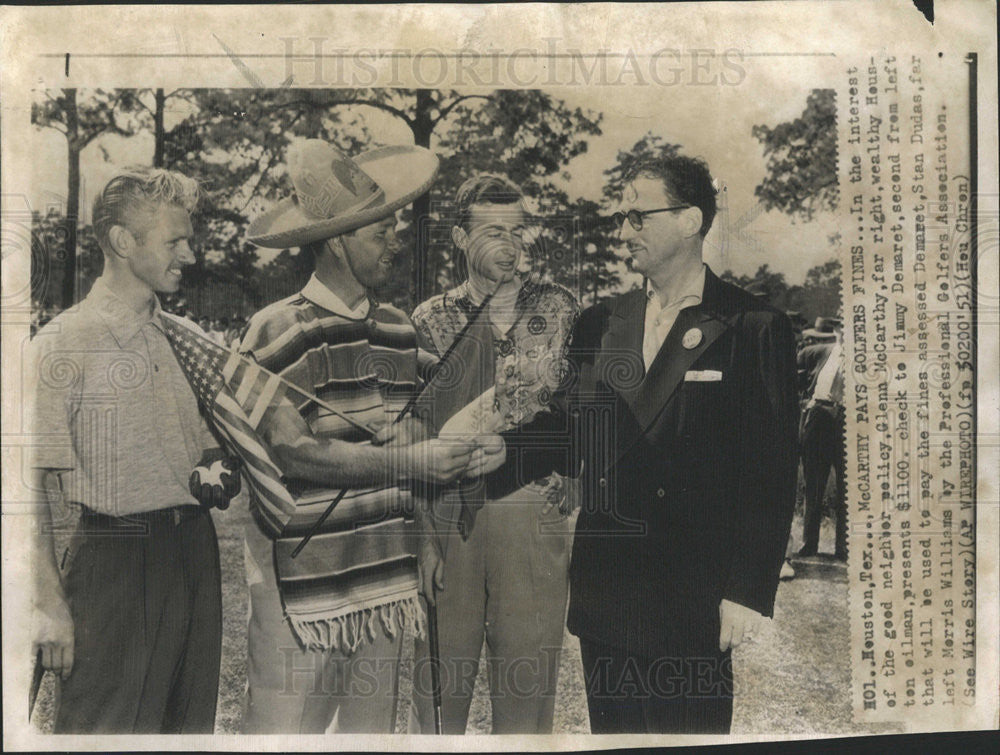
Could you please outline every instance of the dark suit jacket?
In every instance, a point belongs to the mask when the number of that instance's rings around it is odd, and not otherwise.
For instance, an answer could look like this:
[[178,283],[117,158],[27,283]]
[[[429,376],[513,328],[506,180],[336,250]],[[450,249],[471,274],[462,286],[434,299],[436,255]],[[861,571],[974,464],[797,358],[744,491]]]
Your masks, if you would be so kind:
[[[646,296],[636,290],[592,306],[581,315],[569,345],[572,370],[563,399],[567,417],[549,416],[532,439],[530,427],[511,439],[522,479],[538,477],[547,463],[541,447],[553,447],[565,472],[583,459],[582,501],[572,556],[568,627],[576,635],[646,657],[718,655],[720,600],[726,598],[770,617],[791,522],[796,489],[798,408],[794,338],[788,317],[741,289],[721,281],[709,269],[701,305],[682,310],[647,375],[641,358]],[[688,371],[721,372],[721,381],[685,381]],[[571,434],[570,448],[554,449],[560,424]],[[695,329],[701,332],[701,341],[691,349],[684,345],[684,335]]]

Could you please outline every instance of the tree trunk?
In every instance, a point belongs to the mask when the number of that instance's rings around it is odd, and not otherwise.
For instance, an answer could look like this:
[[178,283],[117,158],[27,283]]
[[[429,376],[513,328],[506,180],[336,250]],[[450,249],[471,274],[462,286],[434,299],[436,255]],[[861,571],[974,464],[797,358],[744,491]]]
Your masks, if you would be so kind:
[[427,261],[427,230],[426,226],[429,215],[430,200],[428,194],[424,194],[413,201],[414,254],[411,263],[411,276],[413,300],[414,306],[424,301],[431,295],[433,282],[430,278]]
[[164,125],[165,93],[163,88],[157,88],[154,93],[155,98],[154,119],[154,145],[153,167],[160,168],[164,167],[164,157],[165,135]]
[[76,295],[77,257],[77,232],[79,215],[80,159],[81,144],[79,136],[79,124],[77,108],[76,89],[63,89],[64,110],[66,121],[66,133],[68,152],[68,173],[66,211],[64,223],[65,235],[63,276],[62,280],[61,305],[64,310],[75,305]]
[[[430,196],[428,192],[415,199],[412,206],[415,245],[411,271],[411,289],[414,306],[426,300],[433,292],[434,283],[427,263],[428,225],[430,214]],[[416,107],[411,127],[414,135],[415,146],[429,148],[434,122],[431,116],[431,111],[435,104],[430,90],[416,90]]]

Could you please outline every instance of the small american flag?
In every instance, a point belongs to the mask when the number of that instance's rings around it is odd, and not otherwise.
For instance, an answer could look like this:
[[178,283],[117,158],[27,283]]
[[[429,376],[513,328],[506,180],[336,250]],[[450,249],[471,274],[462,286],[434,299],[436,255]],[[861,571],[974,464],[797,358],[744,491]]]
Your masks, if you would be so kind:
[[254,494],[253,498],[260,507],[258,521],[269,526],[274,536],[280,535],[281,523],[288,521],[295,509],[295,500],[283,483],[280,470],[263,440],[258,436],[257,429],[268,410],[280,401],[284,393],[283,382],[279,376],[264,369],[245,356],[215,344],[182,318],[164,313],[162,319],[165,331],[184,374],[194,391],[199,404],[211,418],[233,452],[242,460],[248,484]]
[[[307,557],[294,561],[289,554],[304,531],[311,529],[332,497],[329,489],[293,495],[284,484],[281,472],[257,430],[270,408],[278,405],[288,390],[309,395],[244,355],[221,348],[185,320],[164,313],[163,326],[180,365],[200,404],[233,452],[240,457],[251,494],[251,510],[259,527],[272,538],[275,569],[283,611],[302,646],[320,650],[339,648],[351,651],[373,633],[375,624],[402,629],[409,627],[422,637],[423,613],[418,602],[416,556],[419,534],[405,516],[409,499],[394,487],[346,491],[336,499],[343,501],[317,534]],[[315,398],[309,398],[349,422],[354,421]]]

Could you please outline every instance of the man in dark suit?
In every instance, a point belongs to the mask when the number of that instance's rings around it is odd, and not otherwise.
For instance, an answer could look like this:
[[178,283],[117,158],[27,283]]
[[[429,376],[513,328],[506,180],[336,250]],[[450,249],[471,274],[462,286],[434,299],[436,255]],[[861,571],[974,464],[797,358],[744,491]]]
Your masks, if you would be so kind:
[[798,411],[793,330],[786,316],[743,290],[723,282],[702,263],[702,245],[716,211],[715,189],[704,161],[674,156],[642,165],[626,188],[616,219],[635,268],[647,278],[644,288],[601,302],[583,313],[574,331],[570,356],[575,369],[567,402],[577,454],[583,458],[582,504],[572,557],[568,629],[580,638],[593,733],[630,732],[727,733],[731,724],[733,687],[731,649],[749,636],[762,616],[771,616],[794,505]]
[[728,733],[731,724],[733,699],[731,649],[749,636],[763,616],[771,616],[793,512],[796,486],[798,409],[794,335],[788,317],[751,294],[720,280],[702,262],[702,245],[716,212],[715,193],[707,166],[699,159],[672,157],[640,165],[627,186],[616,218],[636,269],[647,278],[644,288],[599,303],[582,312],[569,342],[569,372],[551,411],[504,437],[509,461],[486,480],[490,499],[551,469],[576,475],[582,463],[581,502],[570,569],[569,629],[580,638],[592,733]]

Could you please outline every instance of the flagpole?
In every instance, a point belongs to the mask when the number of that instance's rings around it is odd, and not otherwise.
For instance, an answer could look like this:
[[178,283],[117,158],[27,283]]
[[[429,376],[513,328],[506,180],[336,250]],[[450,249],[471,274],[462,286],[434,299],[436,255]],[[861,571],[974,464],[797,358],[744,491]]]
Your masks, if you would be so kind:
[[[432,692],[434,733],[438,735],[443,734],[443,712],[440,663],[439,638],[437,625],[436,596],[434,602],[428,605],[428,619],[427,623]],[[432,579],[431,590],[436,593]]]
[[30,720],[41,685],[45,673],[45,669],[42,660],[42,650],[39,649],[36,655],[32,679],[29,690],[29,696],[28,719]]
[[[430,667],[431,672],[434,731],[435,735],[443,735],[443,710],[440,663],[439,636],[437,622],[436,597],[427,607],[428,619],[427,623]],[[484,300],[471,317],[463,330],[453,341],[439,363],[441,366],[454,350],[459,341],[465,336],[471,326],[484,311],[493,297],[505,281],[501,279],[495,289]],[[430,588],[433,593],[437,593],[432,579]],[[416,405],[416,397],[412,397],[410,404]]]
[[[485,309],[504,281],[502,279],[495,288],[474,311],[466,324],[449,346],[435,367],[435,371],[424,390],[428,388],[430,384],[441,370],[444,364],[450,357],[458,345],[462,341],[473,324]],[[419,396],[414,394],[394,421],[398,422],[403,416],[414,408],[419,400]]]

